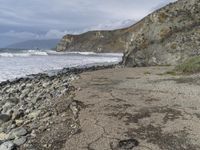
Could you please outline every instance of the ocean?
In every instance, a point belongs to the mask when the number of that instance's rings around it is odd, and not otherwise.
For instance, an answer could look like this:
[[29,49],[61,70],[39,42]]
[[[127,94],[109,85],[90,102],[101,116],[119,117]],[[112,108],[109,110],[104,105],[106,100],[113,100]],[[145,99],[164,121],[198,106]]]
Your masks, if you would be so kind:
[[0,82],[8,80],[12,80],[16,78],[23,77],[27,75],[40,73],[47,72],[53,70],[58,70],[63,68],[78,67],[90,66],[97,65],[104,65],[115,64],[119,63],[122,59],[122,54],[120,53],[103,53],[99,54],[90,52],[57,52],[50,50],[0,50]]

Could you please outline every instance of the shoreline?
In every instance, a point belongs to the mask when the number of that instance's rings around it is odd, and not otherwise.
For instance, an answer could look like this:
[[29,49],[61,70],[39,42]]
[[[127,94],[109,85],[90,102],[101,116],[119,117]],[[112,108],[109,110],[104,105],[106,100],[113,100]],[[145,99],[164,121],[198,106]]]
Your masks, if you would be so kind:
[[[59,70],[48,71],[47,73],[41,73],[37,74],[29,75],[25,77],[15,79],[11,81],[4,81],[0,83],[0,106],[1,110],[0,117],[0,149],[6,149],[6,147],[10,147],[10,149],[29,149],[34,148],[39,149],[44,146],[41,142],[36,140],[39,136],[40,132],[43,133],[51,127],[53,131],[50,136],[56,137],[57,133],[65,139],[78,132],[80,126],[78,121],[76,117],[80,106],[77,102],[73,100],[74,91],[77,90],[71,84],[72,81],[77,79],[80,73],[111,68],[113,68],[118,65],[111,64],[104,66],[88,66],[76,68],[66,68]],[[67,132],[64,134],[58,133],[60,130],[56,129],[62,124],[62,128]],[[62,147],[57,146],[57,150]],[[52,122],[53,119],[56,122]],[[49,147],[48,145],[45,146]]]
[[[2,53],[0,53],[1,71],[0,82],[2,82],[8,80],[15,80],[15,78],[22,78],[28,76],[26,75],[35,74],[46,73],[50,70],[58,71],[63,69],[64,68],[68,68],[77,67],[81,68],[81,66],[85,67],[89,66],[98,65],[105,65],[116,64],[122,61],[122,55],[120,54],[112,54],[114,53],[106,54],[93,54],[87,53],[89,52],[83,54],[78,52],[76,53],[71,53],[61,54],[63,53],[53,54],[57,52],[50,52],[48,53],[48,50],[41,51],[41,52],[37,50],[26,50],[28,51],[20,52],[15,54],[15,52],[9,52],[7,57]],[[44,55],[43,53],[47,53],[47,54]]]
[[93,149],[99,150],[106,149],[120,150],[125,149],[130,146],[141,150],[152,149],[156,150],[169,149],[174,149],[181,150],[185,148],[200,149],[200,144],[193,141],[194,137],[198,142],[200,135],[196,132],[200,123],[199,116],[200,112],[199,93],[199,82],[195,82],[200,78],[192,75],[184,76],[179,75],[175,76],[163,73],[172,69],[172,67],[154,67],[124,68],[117,65],[103,66],[83,68],[64,69],[49,76],[46,74],[40,74],[34,75],[29,78],[19,79],[0,86],[0,104],[1,108],[0,121],[0,149],[9,150],[25,150],[29,149],[34,150],[38,150],[42,149],[47,150],[51,149],[56,150],[78,149],[82,150]]
[[41,76],[48,77],[60,75],[66,73],[71,74],[69,73],[73,73],[77,74],[85,71],[89,71],[103,69],[111,68],[117,66],[118,66],[122,63],[120,61],[118,64],[112,63],[103,63],[103,64],[101,63],[91,64],[83,66],[69,67],[65,67],[61,69],[50,70],[39,73],[26,75],[22,77],[11,79],[10,79],[3,81],[0,82],[0,86],[4,85],[8,83],[15,83],[20,81],[21,80],[25,80],[39,77]]

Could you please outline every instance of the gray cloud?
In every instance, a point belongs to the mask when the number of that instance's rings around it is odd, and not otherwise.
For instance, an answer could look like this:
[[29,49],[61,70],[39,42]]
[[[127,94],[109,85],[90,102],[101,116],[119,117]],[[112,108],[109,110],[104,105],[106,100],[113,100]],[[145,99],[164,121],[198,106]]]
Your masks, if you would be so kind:
[[140,19],[157,8],[175,0],[122,0],[74,0],[72,1],[64,0],[1,0],[0,1],[0,47],[12,42],[26,40],[30,39],[49,38],[58,38],[62,37],[65,33],[77,33],[92,29],[112,29],[129,25],[131,21],[139,20]]

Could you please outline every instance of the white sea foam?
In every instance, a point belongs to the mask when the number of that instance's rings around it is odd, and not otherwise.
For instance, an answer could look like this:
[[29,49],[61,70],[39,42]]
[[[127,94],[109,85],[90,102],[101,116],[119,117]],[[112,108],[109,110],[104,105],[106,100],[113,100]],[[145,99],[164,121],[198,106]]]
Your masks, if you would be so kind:
[[21,50],[17,52],[17,51],[12,52],[11,50],[8,52],[4,52],[6,51],[2,52],[0,50],[0,57],[24,57],[35,56],[39,56],[56,55],[69,55],[69,54],[90,55],[107,56],[120,56],[118,57],[122,56],[122,53],[103,53],[87,52],[58,52],[51,50]]
[[102,64],[106,64],[110,63],[115,64],[119,63],[122,59],[122,54],[108,54],[110,53],[104,54],[100,54],[88,52],[57,52],[49,50],[25,50],[27,51],[11,52],[12,51],[4,52],[0,52],[0,82],[5,80],[12,79],[25,76],[29,74],[34,74],[50,70],[54,70],[61,69],[65,67],[72,67],[90,65],[97,64],[101,65]]

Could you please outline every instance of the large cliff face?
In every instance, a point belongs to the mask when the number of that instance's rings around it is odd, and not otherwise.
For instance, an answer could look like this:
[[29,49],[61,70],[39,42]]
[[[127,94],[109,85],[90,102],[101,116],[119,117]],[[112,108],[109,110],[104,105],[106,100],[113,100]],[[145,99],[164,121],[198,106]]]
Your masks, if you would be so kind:
[[124,52],[126,40],[127,40],[127,33],[122,30],[115,30],[113,31],[92,31],[79,35],[68,35],[64,36],[60,42],[57,47],[57,51],[84,51],[103,52]]
[[128,48],[125,53],[123,63],[128,66],[141,66],[164,65],[175,65],[182,62],[189,57],[200,54],[200,0],[180,0],[163,8],[153,13],[146,17],[141,21],[139,29],[132,33]]

